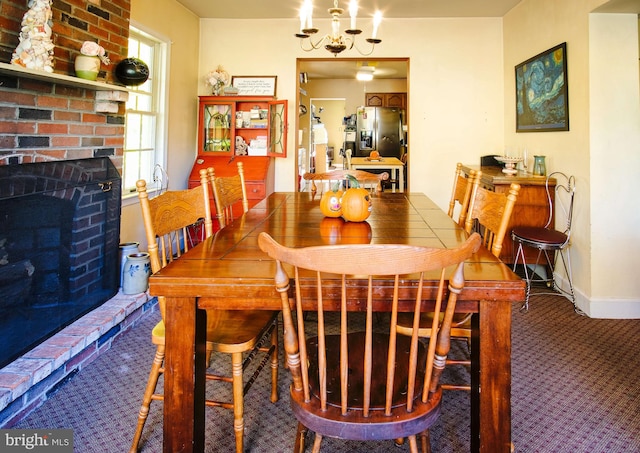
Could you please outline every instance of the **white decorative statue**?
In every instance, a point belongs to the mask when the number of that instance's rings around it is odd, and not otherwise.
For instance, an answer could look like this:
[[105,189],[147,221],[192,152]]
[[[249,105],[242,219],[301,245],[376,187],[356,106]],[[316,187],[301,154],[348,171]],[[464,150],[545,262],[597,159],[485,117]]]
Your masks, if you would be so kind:
[[244,139],[240,136],[236,136],[235,150],[235,154],[240,156],[249,154],[248,153],[248,146]]
[[30,9],[23,16],[21,31],[19,37],[19,43],[12,56],[11,64],[18,65],[30,69],[42,70],[53,73],[53,53],[54,45],[51,38],[52,30],[52,12],[51,8],[52,0],[29,0],[28,5]]

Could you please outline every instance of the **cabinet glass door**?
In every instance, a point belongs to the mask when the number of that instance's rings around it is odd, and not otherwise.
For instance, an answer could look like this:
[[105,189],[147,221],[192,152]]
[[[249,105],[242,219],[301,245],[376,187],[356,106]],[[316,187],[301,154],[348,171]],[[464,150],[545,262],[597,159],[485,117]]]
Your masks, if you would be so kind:
[[203,151],[208,152],[215,152],[228,153],[231,151],[232,139],[232,104],[205,104],[203,110],[203,115],[204,139],[202,145],[204,147]]
[[287,101],[274,101],[269,103],[269,113],[270,117],[269,126],[269,156],[286,157],[286,145],[287,111]]

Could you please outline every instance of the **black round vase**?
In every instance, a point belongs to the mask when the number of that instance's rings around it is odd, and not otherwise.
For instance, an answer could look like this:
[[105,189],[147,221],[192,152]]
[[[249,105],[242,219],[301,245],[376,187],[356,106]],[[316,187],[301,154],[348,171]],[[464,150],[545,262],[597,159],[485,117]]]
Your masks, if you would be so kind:
[[115,69],[115,76],[120,82],[127,86],[137,86],[145,82],[149,76],[149,70],[147,65],[142,60],[135,58],[127,58],[118,63]]

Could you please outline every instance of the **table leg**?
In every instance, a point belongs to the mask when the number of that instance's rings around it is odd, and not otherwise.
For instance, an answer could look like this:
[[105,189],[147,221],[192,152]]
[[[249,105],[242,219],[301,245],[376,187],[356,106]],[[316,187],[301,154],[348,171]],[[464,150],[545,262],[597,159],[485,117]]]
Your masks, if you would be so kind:
[[172,321],[165,324],[166,348],[164,382],[164,414],[163,449],[165,453],[188,453],[204,451],[204,427],[206,352],[206,312],[196,309],[196,298],[167,298],[166,303],[166,318]]
[[404,186],[405,188],[404,179],[404,167],[403,167],[398,170],[400,175],[399,184],[399,190],[402,194],[404,191]]
[[[510,402],[511,390],[511,304],[507,301],[490,301],[484,300],[480,301],[476,330],[479,336],[472,339],[472,365],[475,357],[480,369],[472,367],[472,419],[471,450],[490,453],[511,452],[511,406]],[[475,382],[479,384],[479,389],[474,387]]]

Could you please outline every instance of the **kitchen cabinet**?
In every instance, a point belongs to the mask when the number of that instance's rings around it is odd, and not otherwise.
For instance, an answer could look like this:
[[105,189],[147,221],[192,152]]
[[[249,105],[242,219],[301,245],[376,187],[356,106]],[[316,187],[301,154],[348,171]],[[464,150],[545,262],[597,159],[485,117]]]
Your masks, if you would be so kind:
[[[546,178],[519,171],[516,175],[511,176],[504,174],[500,166],[479,166],[469,165],[463,167],[463,171],[468,175],[469,171],[473,169],[482,171],[480,185],[486,189],[501,193],[508,193],[510,184],[514,182],[521,186],[518,196],[505,237],[500,257],[504,263],[514,263],[516,251],[511,238],[511,232],[514,227],[523,226],[544,227],[548,219],[549,211],[549,203],[545,186]],[[535,261],[538,251],[525,246],[525,254],[527,261]],[[551,178],[550,182],[552,203],[555,201],[553,188],[557,182]],[[552,227],[555,225],[552,218]]]
[[286,157],[287,148],[287,100],[277,100],[269,96],[200,96],[199,100],[198,123],[198,156],[208,155],[227,156],[241,155],[279,157]]
[[365,106],[376,107],[396,107],[402,109],[406,109],[406,93],[365,93]]

